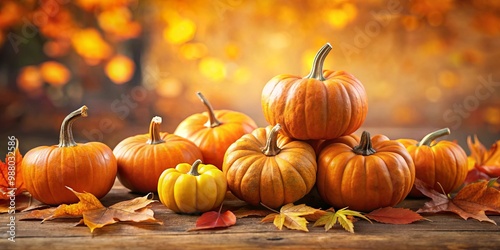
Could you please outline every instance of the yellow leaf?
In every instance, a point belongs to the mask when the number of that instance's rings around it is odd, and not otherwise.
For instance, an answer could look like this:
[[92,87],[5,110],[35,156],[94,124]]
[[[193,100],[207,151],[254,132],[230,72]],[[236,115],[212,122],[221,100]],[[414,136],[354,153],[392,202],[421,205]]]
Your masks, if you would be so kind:
[[308,221],[302,216],[312,215],[320,210],[304,205],[306,204],[301,204],[296,206],[292,203],[290,203],[285,205],[281,208],[279,213],[270,214],[261,220],[261,222],[269,222],[272,220],[275,226],[281,231],[284,226],[290,229],[305,231],[308,232],[307,225]]
[[324,215],[317,220],[313,226],[324,226],[326,231],[330,230],[337,222],[347,231],[354,233],[354,226],[352,218],[357,217],[362,218],[370,222],[370,220],[359,212],[347,209],[346,207],[335,212],[333,209],[328,209]]

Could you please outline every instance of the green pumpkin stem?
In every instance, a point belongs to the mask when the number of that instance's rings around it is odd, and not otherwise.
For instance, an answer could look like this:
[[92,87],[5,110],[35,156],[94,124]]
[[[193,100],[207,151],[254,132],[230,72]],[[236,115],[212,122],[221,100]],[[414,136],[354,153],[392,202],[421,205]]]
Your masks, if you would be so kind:
[[205,125],[207,127],[213,128],[221,125],[221,123],[215,116],[214,110],[213,109],[209,101],[205,98],[201,92],[197,92],[197,94],[200,99],[207,108],[208,110],[209,119]]
[[150,138],[146,143],[151,145],[163,143],[166,142],[161,138],[160,129],[160,125],[162,122],[162,118],[158,116],[154,116],[156,117],[153,117],[150,123],[149,132]]
[[367,131],[363,131],[362,135],[361,136],[359,145],[358,145],[353,148],[353,152],[360,155],[367,156],[368,156],[377,152],[375,151],[377,150],[373,149],[370,135]]
[[417,145],[418,146],[427,145],[425,146],[430,146],[432,142],[433,141],[438,138],[443,136],[448,135],[451,133],[449,128],[444,128],[430,133],[425,136]]
[[281,130],[281,126],[280,124],[276,124],[271,130],[269,134],[267,135],[267,139],[265,147],[262,149],[262,153],[263,153],[267,156],[274,156],[278,154],[282,150],[278,147],[277,143],[277,139],[280,128]]
[[332,47],[330,43],[327,43],[318,51],[314,59],[311,71],[305,78],[313,78],[322,81],[326,80],[325,79],[323,75],[323,68],[324,62],[329,52],[331,51]]
[[66,116],[61,125],[59,142],[58,146],[61,147],[69,147],[76,146],[77,144],[74,139],[72,131],[72,125],[74,121],[78,118],[87,116],[87,111],[88,109],[85,105],[80,108],[72,112]]
[[198,171],[198,166],[203,162],[199,159],[197,159],[192,165],[190,171],[189,170],[188,174],[194,176],[198,176],[200,175]]

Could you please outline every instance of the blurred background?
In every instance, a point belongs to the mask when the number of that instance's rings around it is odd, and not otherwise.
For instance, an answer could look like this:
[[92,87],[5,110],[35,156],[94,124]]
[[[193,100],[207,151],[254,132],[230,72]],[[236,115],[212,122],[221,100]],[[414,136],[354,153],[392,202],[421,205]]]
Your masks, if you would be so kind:
[[194,93],[201,91],[216,109],[230,109],[245,113],[253,118],[259,126],[266,126],[260,103],[260,94],[265,83],[275,75],[287,73],[302,76],[308,75],[315,52],[328,41],[334,46],[325,62],[325,69],[344,70],[356,76],[365,86],[368,96],[369,112],[363,128],[374,134],[383,133],[392,138],[420,138],[429,132],[444,127],[450,127],[453,134],[446,139],[456,140],[467,150],[466,137],[476,134],[487,147],[500,138],[500,73],[498,69],[500,54],[500,0],[441,0],[376,0],[360,1],[338,0],[286,1],[213,0],[209,1],[153,0],[0,0],[0,136],[6,144],[9,134],[20,138],[22,154],[36,146],[57,144],[61,120],[70,112],[84,105],[89,107],[89,116],[75,123],[73,129],[77,142],[101,141],[112,147],[128,136],[147,132],[150,119],[156,115],[163,117],[162,131],[173,133],[179,122],[191,114],[206,111]]

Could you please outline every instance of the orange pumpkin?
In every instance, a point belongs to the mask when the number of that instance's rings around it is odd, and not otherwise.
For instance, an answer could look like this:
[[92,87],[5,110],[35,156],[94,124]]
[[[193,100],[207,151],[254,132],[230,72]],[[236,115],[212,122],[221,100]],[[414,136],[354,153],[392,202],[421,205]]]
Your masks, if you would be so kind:
[[160,132],[161,117],[155,116],[151,121],[148,134],[137,135],[122,140],[113,150],[118,162],[118,178],[124,186],[133,191],[143,193],[157,191],[158,179],[164,170],[170,168],[175,168],[179,163],[193,162],[198,159],[202,159],[202,153],[195,144],[188,140],[179,136],[172,134]]
[[[411,139],[398,139],[407,149],[414,161],[416,173],[416,177],[429,185],[439,192],[449,193],[461,186],[466,178],[468,170],[468,162],[466,153],[458,144],[450,141],[443,140],[436,143],[434,140],[442,136],[451,134],[449,128],[445,128],[428,134],[419,142]],[[424,197],[422,193],[414,187],[410,193],[410,197]]]
[[369,133],[364,131],[359,141],[356,136],[345,136],[332,141],[323,149],[318,157],[318,167],[317,184],[318,192],[324,201],[336,208],[348,208],[359,211],[369,211],[388,206],[393,206],[404,200],[410,191],[415,181],[415,169],[412,158],[401,143],[389,139],[382,135],[377,135],[371,138]]
[[272,78],[262,90],[261,103],[265,119],[272,125],[279,123],[282,125],[282,133],[290,137],[303,140],[316,139],[332,139],[355,132],[363,123],[367,114],[367,99],[364,87],[354,76],[344,71],[323,70],[323,63],[331,48],[331,44],[325,44],[316,56],[310,74],[304,77],[283,74]]
[[179,124],[174,133],[192,141],[199,147],[203,155],[203,161],[207,164],[215,165],[217,168],[222,169],[222,164],[225,152],[230,145],[242,136],[253,131],[257,126],[253,120],[248,116],[239,112],[227,110],[214,110],[206,98],[198,91],[197,95],[209,111],[192,115],[188,117]]
[[223,168],[230,191],[238,198],[256,206],[261,203],[272,208],[277,208],[289,203],[294,202],[305,196],[315,186],[317,166],[314,149],[308,143],[301,141],[295,141],[290,138],[278,133],[280,129],[280,124],[254,130],[251,134],[246,134],[229,147],[225,155]]
[[117,170],[117,163],[111,149],[103,143],[98,142],[80,143],[76,143],[73,137],[72,128],[73,123],[78,117],[87,117],[87,107],[84,106],[79,109],[70,113],[62,122],[60,133],[60,140],[58,145],[37,147],[27,152],[24,157],[22,163],[22,171],[26,188],[34,198],[44,203],[52,205],[67,204],[78,202],[79,200],[66,186],[80,192],[88,192],[99,198],[107,194],[114,184]]

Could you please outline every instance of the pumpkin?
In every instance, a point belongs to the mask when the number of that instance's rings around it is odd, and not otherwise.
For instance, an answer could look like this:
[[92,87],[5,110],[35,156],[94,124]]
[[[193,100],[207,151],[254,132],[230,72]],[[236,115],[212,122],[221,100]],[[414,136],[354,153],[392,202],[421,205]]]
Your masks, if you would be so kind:
[[251,133],[243,136],[229,147],[224,157],[223,170],[227,180],[229,190],[238,198],[256,206],[262,204],[272,208],[277,208],[283,205],[297,201],[309,193],[315,184],[317,167],[316,156],[313,148],[306,142],[293,140],[289,137],[279,134],[280,124],[276,124],[274,127],[258,128]]
[[323,149],[318,157],[318,167],[317,184],[318,192],[323,200],[335,208],[342,208],[346,207],[359,211],[369,211],[388,206],[393,206],[404,200],[411,190],[415,180],[415,168],[412,158],[401,143],[389,139],[382,135],[377,135],[371,138],[369,133],[364,131],[359,139],[355,136],[345,136],[332,141]]
[[160,132],[160,126],[162,121],[161,117],[156,116],[151,119],[148,134],[136,135],[125,139],[118,143],[114,149],[113,152],[117,159],[118,167],[118,178],[124,186],[133,191],[141,193],[152,192],[156,192],[158,184],[158,179],[164,170],[168,168],[175,168],[178,163],[192,162],[198,159],[202,159],[202,153],[194,143],[177,135],[164,132]]
[[198,159],[191,165],[187,163],[178,164],[175,168],[166,169],[161,175],[159,179],[157,188],[160,200],[166,207],[177,213],[185,213],[189,214],[206,212],[218,208],[224,200],[227,189],[227,185],[225,177],[221,170],[210,164],[202,164],[202,161]]
[[184,137],[194,142],[200,149],[202,153],[204,162],[208,164],[213,164],[221,170],[224,154],[229,146],[238,139],[245,134],[252,132],[257,126],[253,120],[248,116],[239,112],[228,110],[214,110],[208,100],[198,91],[198,96],[207,109],[207,112],[200,113],[191,115],[182,121],[175,130],[174,134]]
[[332,139],[355,132],[363,123],[367,114],[367,99],[364,87],[354,76],[344,71],[323,70],[323,63],[332,46],[326,43],[317,54],[314,60],[312,70],[307,76],[303,77],[284,74],[276,76],[267,82],[262,91],[261,104],[265,119],[272,125],[279,123],[282,125],[282,133],[290,137],[302,140]]
[[[403,139],[397,140],[405,146],[413,159],[415,165],[416,177],[429,185],[439,192],[449,193],[461,186],[465,180],[468,170],[468,162],[466,153],[458,144],[450,141],[442,140],[436,143],[434,140],[440,137],[451,134],[449,128],[444,128],[428,134],[419,142],[412,139]],[[414,187],[410,193],[410,197],[424,197],[424,195]]]
[[42,202],[50,205],[67,204],[78,202],[80,200],[70,191],[65,187],[70,187],[79,192],[86,192],[91,193],[98,198],[101,198],[109,192],[113,185],[115,180],[117,169],[117,163],[112,151],[109,147],[102,143],[98,142],[76,143],[73,137],[72,128],[73,122],[80,117],[86,117],[88,108],[85,105],[80,108],[72,112],[63,120],[60,131],[60,139],[58,145],[48,146],[39,146],[28,151],[25,155],[22,162],[22,172],[26,188],[34,198]]

